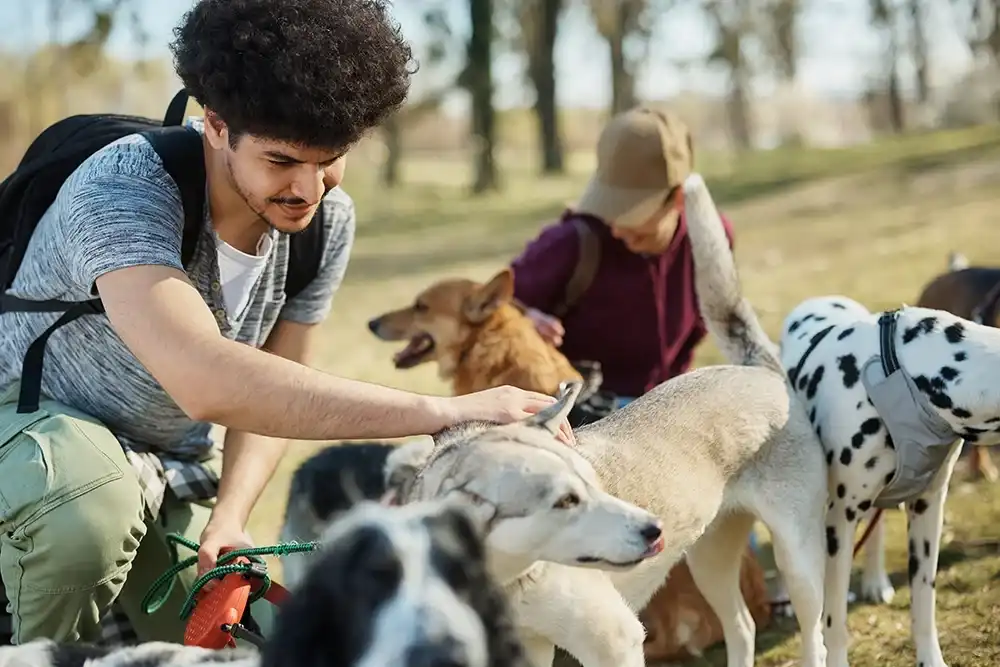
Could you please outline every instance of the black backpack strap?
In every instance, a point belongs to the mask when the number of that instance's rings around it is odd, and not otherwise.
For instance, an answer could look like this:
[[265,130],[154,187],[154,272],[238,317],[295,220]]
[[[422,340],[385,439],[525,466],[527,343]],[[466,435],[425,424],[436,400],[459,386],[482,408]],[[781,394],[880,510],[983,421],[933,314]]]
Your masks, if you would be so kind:
[[184,115],[189,99],[189,95],[185,89],[181,89],[174,97],[171,101],[164,115],[162,125],[166,127],[171,126],[179,126],[183,125]]
[[86,314],[104,313],[103,305],[98,298],[78,303],[66,309],[61,316],[30,344],[23,359],[17,413],[28,413],[35,412],[39,407],[45,345],[54,331]]
[[304,229],[290,236],[289,243],[289,256],[285,287],[286,300],[290,300],[300,293],[318,274],[325,250],[325,219],[323,214],[325,206],[321,204],[309,225]]
[[178,186],[183,204],[184,216],[184,226],[182,246],[182,263],[186,266],[192,258],[204,223],[204,214],[206,179],[202,134],[193,128],[182,126],[169,126],[163,128],[144,132],[143,136],[148,140],[160,157],[166,170]]

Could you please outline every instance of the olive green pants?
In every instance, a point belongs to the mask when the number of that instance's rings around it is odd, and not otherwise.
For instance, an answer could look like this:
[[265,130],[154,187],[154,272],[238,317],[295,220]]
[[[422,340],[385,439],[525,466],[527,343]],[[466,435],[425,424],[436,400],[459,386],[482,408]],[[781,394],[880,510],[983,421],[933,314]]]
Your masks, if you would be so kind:
[[[159,519],[146,521],[139,482],[117,439],[97,420],[55,401],[43,400],[37,412],[19,415],[16,410],[17,385],[0,394],[0,571],[13,623],[13,644],[21,644],[42,637],[63,641],[94,641],[100,637],[100,620],[118,599],[142,641],[183,641],[184,623],[178,616],[196,575],[193,567],[180,575],[166,603],[153,614],[144,614],[140,602],[156,578],[172,565],[172,549],[165,536],[173,531],[197,542],[210,516],[213,503],[182,503],[168,492]],[[266,637],[273,619],[271,605],[262,599],[251,608]],[[180,558],[193,555],[181,547]]]

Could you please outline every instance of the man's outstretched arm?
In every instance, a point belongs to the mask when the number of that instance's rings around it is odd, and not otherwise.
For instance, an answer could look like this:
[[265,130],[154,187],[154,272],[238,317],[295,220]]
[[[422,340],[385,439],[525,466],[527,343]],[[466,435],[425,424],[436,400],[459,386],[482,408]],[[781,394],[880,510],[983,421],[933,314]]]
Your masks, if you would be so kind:
[[488,419],[507,422],[524,417],[552,403],[551,396],[505,387],[460,397],[428,396],[334,376],[222,337],[211,311],[183,271],[164,265],[138,265],[106,272],[95,280],[111,324],[126,345],[189,417],[233,429],[282,438],[308,439],[390,438],[432,433],[465,419]]

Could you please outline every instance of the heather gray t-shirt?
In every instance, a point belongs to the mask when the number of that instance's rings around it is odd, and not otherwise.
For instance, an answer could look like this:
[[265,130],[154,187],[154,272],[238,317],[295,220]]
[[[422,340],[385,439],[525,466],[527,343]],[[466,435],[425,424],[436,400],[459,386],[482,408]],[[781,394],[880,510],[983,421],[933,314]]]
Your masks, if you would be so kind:
[[[135,265],[163,265],[181,269],[183,213],[179,191],[147,140],[135,135],[120,140],[96,153],[70,176],[35,231],[10,293],[25,299],[81,301],[91,298],[96,279],[104,273]],[[196,456],[211,447],[210,425],[190,420],[120,340],[104,315],[86,315],[54,331],[45,348],[42,394],[101,419],[128,448]],[[324,198],[325,250],[318,276],[299,294],[286,302],[283,290],[289,258],[289,236],[271,230],[268,259],[245,304],[235,317],[227,311],[220,278],[217,242],[206,207],[205,224],[187,274],[214,313],[223,336],[260,348],[278,319],[317,324],[328,315],[333,294],[344,276],[354,236],[355,218],[353,201],[338,187]],[[23,356],[30,343],[60,316],[56,313],[17,313],[0,314],[0,388],[19,378]],[[190,123],[201,130],[200,118]]]

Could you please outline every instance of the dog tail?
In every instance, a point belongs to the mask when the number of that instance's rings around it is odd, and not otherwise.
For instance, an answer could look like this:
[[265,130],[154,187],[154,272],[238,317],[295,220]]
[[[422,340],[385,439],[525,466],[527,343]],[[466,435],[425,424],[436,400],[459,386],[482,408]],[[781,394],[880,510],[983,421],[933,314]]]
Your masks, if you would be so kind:
[[777,348],[763,329],[750,302],[743,296],[738,273],[722,221],[703,178],[697,174],[691,174],[684,183],[685,215],[694,258],[695,270],[695,285],[701,314],[708,330],[729,362],[738,365],[766,367],[784,375]]
[[949,252],[948,263],[948,270],[951,272],[956,272],[968,268],[970,265],[968,259],[962,254],[955,251]]

